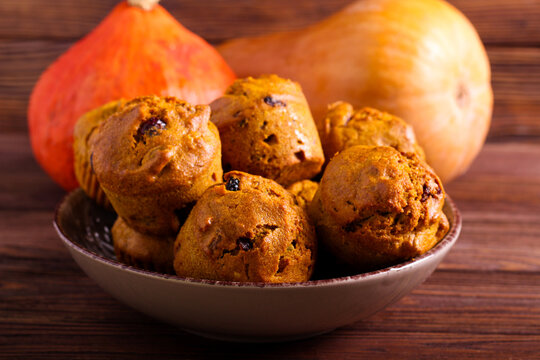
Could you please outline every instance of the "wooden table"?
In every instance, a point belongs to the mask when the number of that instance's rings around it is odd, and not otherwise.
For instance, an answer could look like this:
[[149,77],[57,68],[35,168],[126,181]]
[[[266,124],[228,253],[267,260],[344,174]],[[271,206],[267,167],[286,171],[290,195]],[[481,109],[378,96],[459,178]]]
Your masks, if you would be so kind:
[[[439,268],[426,282],[396,304],[368,319],[309,340],[281,344],[255,345],[221,343],[190,335],[137,313],[106,294],[78,268],[51,227],[54,208],[64,194],[41,170],[32,157],[27,135],[26,110],[30,91],[38,76],[49,63],[98,23],[117,1],[113,0],[59,0],[46,2],[38,0],[1,0],[0,6],[0,357],[28,359],[121,358],[276,358],[324,359],[381,358],[540,359],[540,116],[540,2],[536,0],[452,0],[476,25],[486,45],[492,63],[495,109],[487,144],[467,174],[446,187],[463,213],[463,232],[457,244]],[[292,1],[163,0],[163,4],[188,27],[215,44],[229,37],[300,27],[324,17],[345,4],[348,0]]]

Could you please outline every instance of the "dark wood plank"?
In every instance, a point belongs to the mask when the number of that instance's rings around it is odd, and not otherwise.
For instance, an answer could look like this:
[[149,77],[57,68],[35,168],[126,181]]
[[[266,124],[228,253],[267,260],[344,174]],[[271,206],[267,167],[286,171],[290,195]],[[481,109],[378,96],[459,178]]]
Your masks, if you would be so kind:
[[494,211],[512,210],[503,212],[509,213],[519,208],[529,212],[540,205],[540,160],[540,141],[528,143],[489,143],[484,146],[478,158],[474,161],[469,170],[464,176],[453,182],[447,188],[448,192],[459,201],[463,198],[470,207],[474,207],[481,211],[487,211],[494,206],[504,206],[505,208],[495,208]]
[[483,42],[488,45],[534,46],[540,45],[540,2],[533,0],[516,0],[512,1],[498,0],[447,0],[466,15],[477,30]]
[[0,216],[0,229],[2,233],[0,271],[3,275],[0,289],[5,300],[0,303],[0,323],[5,341],[2,345],[2,356],[18,355],[33,358],[67,358],[82,349],[92,358],[104,359],[115,354],[123,358],[132,358],[138,355],[173,357],[179,355],[199,359],[223,355],[238,358],[248,358],[258,351],[258,358],[267,359],[275,358],[328,359],[344,354],[382,358],[398,354],[403,357],[430,356],[469,358],[473,356],[504,358],[511,356],[526,358],[533,356],[536,342],[540,337],[540,272],[456,270],[442,266],[425,283],[399,302],[371,318],[317,338],[295,343],[257,346],[218,343],[186,334],[177,329],[154,321],[122,305],[103,292],[79,270],[51,228],[51,211],[36,211]]
[[[494,47],[488,49],[492,65],[495,100],[494,115],[489,136],[491,140],[497,140],[509,136],[540,136],[540,122],[537,117],[540,112],[540,48],[512,48]],[[71,42],[41,41],[0,41],[0,132],[23,132],[27,130],[26,110],[30,93],[41,72],[70,46]]]
[[[517,136],[524,135],[540,136],[540,47],[534,48],[512,48],[495,47],[487,49],[492,68],[492,81],[494,92],[494,118],[490,132],[490,137],[495,138],[511,135]],[[538,22],[540,25],[540,16]]]
[[27,110],[30,94],[41,73],[59,56],[72,44],[68,42],[40,41],[0,41],[0,133],[19,131],[17,132],[27,132]]
[[507,212],[503,213],[495,210],[489,211],[476,210],[463,210],[464,220],[462,234],[458,242],[441,266],[442,269],[450,269],[455,270],[472,268],[485,271],[512,271],[535,272],[540,271],[540,249],[537,242],[540,237],[540,217],[537,213],[533,214],[526,214],[526,210],[522,210],[515,213]]
[[28,137],[25,133],[9,134],[1,133],[0,138],[0,169],[2,169],[2,174],[0,182],[0,211],[7,211],[24,214],[27,210],[41,210],[52,211],[65,194],[63,190],[51,180],[39,166],[33,157]]
[[[255,2],[248,0],[213,0],[197,1],[163,0],[162,4],[179,20],[188,28],[214,43],[230,38],[263,34],[281,30],[298,29],[322,19],[337,11],[353,1],[349,0],[304,0],[291,2],[287,0],[262,0]],[[119,1],[117,0],[85,1],[59,0],[49,3],[38,0],[3,0],[0,4],[0,38],[19,39],[72,39],[82,37],[95,27]],[[540,5],[537,1],[523,0],[508,1],[500,0],[451,0],[450,2],[463,12],[477,28],[484,42],[488,44],[503,44],[536,45],[540,44]]]
[[540,271],[540,248],[537,243],[540,236],[540,163],[540,142],[534,143],[488,143],[465,175],[446,186],[446,190],[456,201],[463,215],[463,235],[445,262],[444,269],[461,269],[473,267],[488,271],[501,270],[528,271]]

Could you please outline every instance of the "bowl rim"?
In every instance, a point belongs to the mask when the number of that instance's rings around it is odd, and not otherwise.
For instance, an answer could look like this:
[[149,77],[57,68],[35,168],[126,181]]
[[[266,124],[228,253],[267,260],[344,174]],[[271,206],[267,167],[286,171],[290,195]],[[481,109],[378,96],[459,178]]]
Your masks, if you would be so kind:
[[65,245],[81,254],[105,265],[136,274],[157,279],[195,285],[205,285],[221,287],[270,288],[297,288],[329,286],[342,284],[349,282],[375,278],[392,272],[401,271],[426,261],[434,255],[452,247],[456,241],[460,233],[462,225],[462,217],[454,201],[446,193],[445,203],[449,208],[453,218],[448,232],[434,247],[425,253],[417,257],[395,265],[372,271],[358,274],[328,279],[310,280],[302,282],[269,283],[261,282],[241,282],[217,280],[202,279],[187,277],[181,277],[176,275],[159,273],[136,268],[104,257],[93,252],[78,244],[74,243],[64,231],[59,224],[60,209],[76,191],[83,191],[79,188],[65,195],[61,201],[56,207],[53,221],[53,225],[58,234]]

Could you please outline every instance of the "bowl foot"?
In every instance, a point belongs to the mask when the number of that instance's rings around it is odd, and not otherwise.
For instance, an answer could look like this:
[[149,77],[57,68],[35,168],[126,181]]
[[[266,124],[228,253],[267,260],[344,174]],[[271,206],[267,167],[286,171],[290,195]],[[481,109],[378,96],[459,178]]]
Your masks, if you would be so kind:
[[307,333],[288,335],[259,335],[237,334],[227,334],[203,331],[183,328],[182,330],[195,335],[215,340],[230,342],[247,343],[272,343],[293,341],[306,339],[331,332],[336,329],[330,329],[311,333]]

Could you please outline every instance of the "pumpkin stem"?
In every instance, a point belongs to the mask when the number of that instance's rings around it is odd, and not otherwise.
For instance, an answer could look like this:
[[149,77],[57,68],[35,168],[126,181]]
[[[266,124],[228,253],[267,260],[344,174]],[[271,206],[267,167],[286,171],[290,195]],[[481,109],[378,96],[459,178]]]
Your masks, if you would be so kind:
[[154,9],[152,8],[161,0],[127,0],[127,3],[132,6],[136,6],[141,8],[147,11]]

